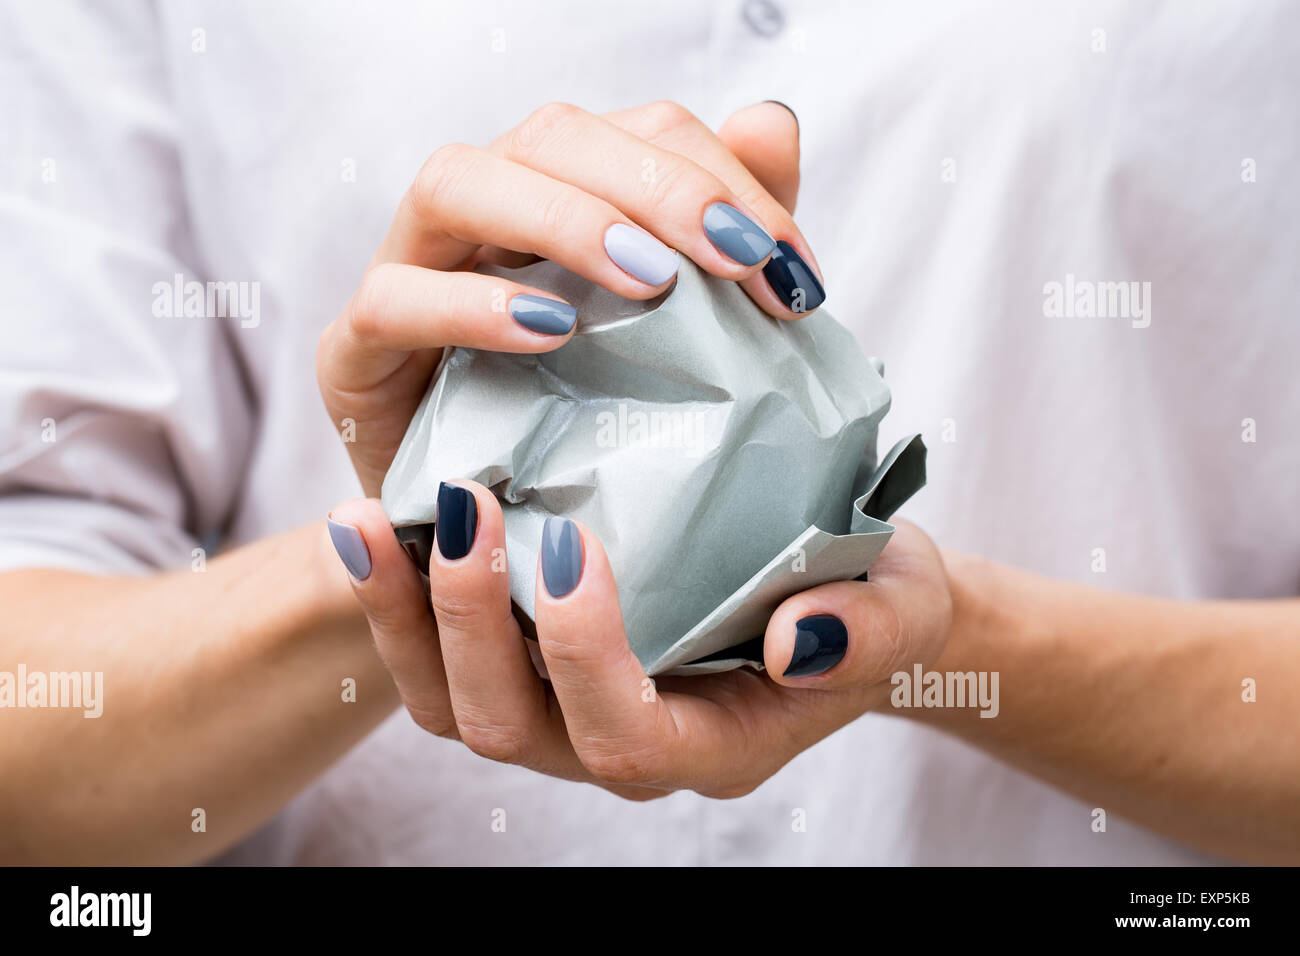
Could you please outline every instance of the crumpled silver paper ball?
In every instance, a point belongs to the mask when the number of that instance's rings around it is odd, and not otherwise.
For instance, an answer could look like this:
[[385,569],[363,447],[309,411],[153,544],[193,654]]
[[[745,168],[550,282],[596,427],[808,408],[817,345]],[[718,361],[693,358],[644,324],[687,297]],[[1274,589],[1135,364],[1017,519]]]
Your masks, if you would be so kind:
[[866,358],[851,334],[822,309],[794,323],[768,317],[735,284],[706,274],[683,258],[675,287],[648,303],[625,300],[549,262],[486,271],[551,292],[578,307],[578,331],[570,342],[553,352],[526,355],[450,349],[410,425],[383,484],[382,505],[405,541],[430,538],[440,481],[469,478],[490,487],[503,504],[512,599],[524,618],[531,621],[542,524],[550,514],[578,519],[599,537],[611,561],[630,645],[650,674],[712,672],[762,660],[759,643],[770,614],[785,597],[829,581],[865,575],[894,530],[885,520],[925,482],[925,449],[918,435],[903,439],[878,463],[877,429],[891,402],[879,361]]

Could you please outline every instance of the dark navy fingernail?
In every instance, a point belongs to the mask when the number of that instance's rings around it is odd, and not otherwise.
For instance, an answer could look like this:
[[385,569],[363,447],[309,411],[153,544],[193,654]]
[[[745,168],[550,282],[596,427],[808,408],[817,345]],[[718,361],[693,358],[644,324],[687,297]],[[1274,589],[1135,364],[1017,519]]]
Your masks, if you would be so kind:
[[769,261],[762,270],[771,288],[784,305],[792,311],[798,313],[810,311],[820,306],[826,299],[824,288],[811,269],[799,254],[789,243],[782,240],[777,243]]
[[511,299],[508,306],[511,316],[522,326],[533,332],[546,335],[566,335],[572,330],[576,321],[577,311],[575,307],[565,302],[530,294],[518,294]]
[[808,677],[824,673],[842,660],[846,653],[848,641],[847,629],[840,619],[832,615],[823,614],[805,617],[797,622],[794,648],[791,661],[784,673],[784,677]]
[[577,526],[569,519],[555,516],[546,519],[542,533],[541,556],[542,574],[547,591],[553,598],[560,598],[570,593],[580,583],[583,567],[583,545]]
[[745,266],[755,265],[771,254],[776,245],[775,240],[759,225],[744,213],[727,203],[713,202],[705,211],[702,224],[709,241],[724,255]]
[[478,517],[475,496],[465,488],[442,482],[438,490],[436,520],[436,538],[440,553],[446,560],[459,560],[468,554],[475,540]]
[[363,537],[357,527],[336,521],[331,517],[327,517],[327,524],[331,540],[340,558],[351,576],[358,581],[365,581],[370,575],[372,568],[371,558]]

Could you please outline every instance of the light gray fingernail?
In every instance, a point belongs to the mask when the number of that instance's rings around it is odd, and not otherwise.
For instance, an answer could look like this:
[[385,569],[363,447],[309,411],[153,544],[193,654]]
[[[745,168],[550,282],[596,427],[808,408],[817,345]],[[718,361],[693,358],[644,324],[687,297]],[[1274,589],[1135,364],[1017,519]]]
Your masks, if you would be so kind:
[[340,558],[351,576],[358,581],[365,581],[370,575],[372,568],[371,558],[363,537],[356,527],[336,521],[330,516],[327,520],[329,533],[333,544]]
[[565,302],[530,294],[518,294],[511,299],[508,306],[511,315],[519,324],[536,333],[548,335],[565,335],[572,329],[576,321],[577,311],[575,307]]
[[776,241],[757,223],[738,209],[726,203],[716,202],[706,208],[703,218],[703,227],[710,242],[724,255],[745,266],[755,265],[767,258],[776,247]]
[[674,277],[678,270],[678,256],[676,252],[646,233],[622,223],[614,223],[604,233],[604,247],[611,260],[624,271],[641,281],[653,286],[662,285]]

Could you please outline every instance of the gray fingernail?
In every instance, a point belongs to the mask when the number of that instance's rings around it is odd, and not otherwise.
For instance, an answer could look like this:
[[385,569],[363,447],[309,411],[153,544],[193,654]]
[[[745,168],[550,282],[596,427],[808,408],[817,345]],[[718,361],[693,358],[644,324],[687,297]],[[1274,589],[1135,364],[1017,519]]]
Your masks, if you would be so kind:
[[564,335],[571,331],[576,321],[577,311],[575,307],[565,302],[530,294],[520,294],[513,297],[508,304],[510,314],[518,323],[533,332],[546,335]]
[[369,577],[372,567],[371,559],[364,538],[356,527],[336,521],[330,516],[327,520],[329,533],[333,544],[340,558],[351,576],[358,581],[364,581]]
[[767,258],[776,247],[776,241],[757,223],[738,209],[726,203],[716,202],[706,208],[703,218],[703,227],[709,240],[720,252],[734,261],[746,266],[755,265]]
[[545,520],[542,536],[541,558],[542,574],[547,591],[554,598],[564,597],[577,586],[581,578],[583,567],[583,551],[582,540],[576,525],[570,519],[553,516]]
[[607,253],[619,268],[641,281],[653,286],[662,285],[674,277],[678,270],[678,254],[647,233],[622,223],[614,223],[604,233],[604,246]]

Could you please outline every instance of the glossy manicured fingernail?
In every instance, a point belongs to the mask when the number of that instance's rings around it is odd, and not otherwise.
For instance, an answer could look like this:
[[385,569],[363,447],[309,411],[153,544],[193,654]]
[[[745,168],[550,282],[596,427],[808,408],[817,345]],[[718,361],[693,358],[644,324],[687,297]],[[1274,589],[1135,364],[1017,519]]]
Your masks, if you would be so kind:
[[735,207],[722,202],[715,202],[706,209],[703,218],[703,227],[709,240],[721,253],[734,261],[747,266],[756,265],[772,253],[776,246],[775,240],[759,225]]
[[358,581],[365,581],[371,573],[372,565],[368,549],[362,535],[356,527],[336,521],[331,517],[327,517],[327,523],[331,540],[340,558],[351,576]]
[[521,325],[533,332],[546,335],[564,335],[571,331],[576,321],[577,311],[575,307],[565,302],[530,294],[518,294],[511,299],[508,306],[511,316]]
[[815,274],[799,254],[789,243],[783,240],[776,242],[776,248],[767,264],[763,267],[763,272],[771,288],[784,305],[792,311],[798,313],[810,311],[820,306],[825,300],[825,290]]
[[784,673],[784,677],[808,677],[824,673],[842,660],[846,653],[848,640],[847,629],[841,620],[834,616],[822,614],[809,616],[799,620],[796,625],[795,645],[790,663]]
[[555,598],[560,598],[570,593],[580,583],[583,567],[583,545],[577,526],[569,519],[553,516],[546,519],[542,533],[541,560],[543,578],[548,593]]
[[615,223],[608,228],[604,235],[604,246],[612,261],[631,276],[652,286],[662,285],[674,277],[678,270],[678,254],[648,234],[625,224]]
[[466,556],[472,548],[476,535],[478,516],[475,496],[465,488],[442,482],[439,488],[437,499],[436,536],[439,551],[445,560],[458,560]]
[[424,574],[428,574],[435,533],[434,524],[422,524],[395,528],[394,532],[400,544],[417,568]]

